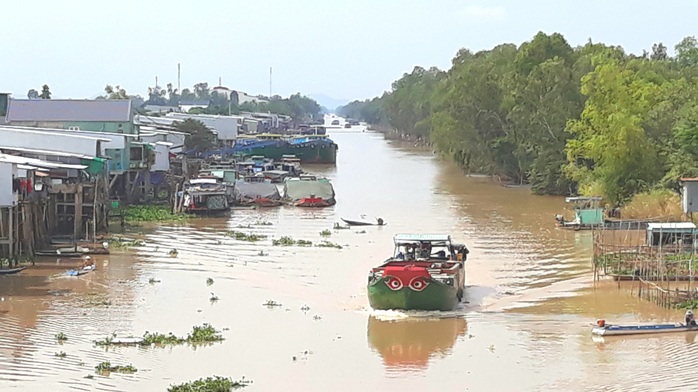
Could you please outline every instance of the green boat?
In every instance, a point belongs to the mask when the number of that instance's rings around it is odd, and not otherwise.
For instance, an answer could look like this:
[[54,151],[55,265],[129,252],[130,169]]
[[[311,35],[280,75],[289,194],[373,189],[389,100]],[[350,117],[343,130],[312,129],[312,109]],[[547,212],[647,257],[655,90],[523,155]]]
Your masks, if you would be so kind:
[[446,311],[453,310],[464,297],[465,271],[464,265],[469,252],[465,245],[452,243],[450,235],[430,234],[426,235],[406,234],[399,234],[394,237],[395,249],[394,255],[381,265],[370,270],[367,290],[369,302],[372,308],[383,310],[393,309],[414,310],[435,310]]

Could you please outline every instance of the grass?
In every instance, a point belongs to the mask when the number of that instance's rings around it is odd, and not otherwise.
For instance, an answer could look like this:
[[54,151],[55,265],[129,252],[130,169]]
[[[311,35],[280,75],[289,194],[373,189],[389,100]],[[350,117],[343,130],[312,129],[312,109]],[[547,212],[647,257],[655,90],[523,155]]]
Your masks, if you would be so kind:
[[121,237],[115,237],[107,239],[110,249],[127,249],[133,247],[142,246],[146,244],[143,240],[135,239],[125,239]]
[[331,236],[332,234],[332,232],[330,230],[326,229],[320,232],[320,236],[325,237]]
[[303,239],[296,240],[291,237],[287,236],[283,236],[279,239],[272,240],[272,246],[296,246],[307,247],[313,245],[312,241],[302,240]]
[[68,337],[63,333],[61,332],[57,334],[56,333],[55,337],[57,341],[62,342],[67,341],[68,339]]
[[112,365],[109,361],[105,361],[98,364],[95,368],[97,373],[104,374],[113,372],[118,373],[131,374],[137,372],[137,369],[130,364],[125,366],[117,365]]
[[222,336],[219,331],[209,324],[205,323],[201,326],[194,326],[192,331],[187,337],[186,341],[190,343],[194,343],[213,342],[225,340]]
[[229,231],[225,233],[225,236],[229,237],[233,237],[237,240],[242,241],[252,242],[256,242],[266,238],[266,236],[264,235],[257,234],[251,233],[253,234],[248,234],[243,232],[235,231]]
[[272,300],[268,300],[267,302],[263,304],[263,306],[272,307],[278,307],[282,306],[282,304],[275,302],[277,301]]
[[343,249],[343,247],[341,245],[327,241],[322,241],[322,242],[315,245],[317,247],[330,248]]
[[657,189],[650,191],[637,194],[627,203],[621,209],[621,217],[624,219],[637,219],[660,218],[669,220],[682,221],[683,215],[680,195],[670,190],[664,189]]
[[124,211],[125,220],[132,222],[154,222],[158,221],[181,222],[188,220],[191,216],[188,214],[176,213],[172,213],[170,206],[142,205],[133,205],[126,208]]
[[176,385],[172,385],[168,388],[168,392],[228,392],[233,389],[241,388],[246,386],[251,382],[245,380],[235,381],[231,378],[228,378],[217,376],[203,378]]
[[181,344],[185,342],[186,340],[171,333],[171,332],[166,335],[161,333],[151,333],[146,331],[143,336],[143,341],[140,345],[149,346],[154,344],[157,345],[170,345]]
[[272,226],[273,224],[272,222],[266,221],[261,221],[259,220],[252,224],[255,226]]
[[[137,344],[145,346],[157,345],[161,346],[170,345],[177,345],[185,343],[192,343],[215,342],[224,340],[219,331],[209,324],[205,323],[201,326],[194,326],[191,332],[185,338],[177,336],[171,333],[165,334],[154,332],[150,332],[146,331],[143,336],[143,341]],[[111,335],[101,340],[95,341],[96,346],[109,346],[117,344],[113,342],[115,335]]]

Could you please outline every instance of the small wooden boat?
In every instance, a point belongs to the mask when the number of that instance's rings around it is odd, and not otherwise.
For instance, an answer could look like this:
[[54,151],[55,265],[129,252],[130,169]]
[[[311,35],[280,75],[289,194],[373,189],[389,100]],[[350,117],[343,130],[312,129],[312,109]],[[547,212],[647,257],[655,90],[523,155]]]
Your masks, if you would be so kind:
[[630,335],[651,334],[681,332],[698,331],[698,326],[689,326],[680,323],[672,324],[637,325],[628,325],[624,326],[618,325],[606,325],[603,320],[599,320],[598,325],[592,329],[592,334],[600,336],[609,336]]
[[81,252],[69,251],[35,251],[35,255],[37,256],[48,257],[62,257],[66,258],[77,257],[82,257],[85,253]]
[[342,218],[341,218],[345,223],[351,226],[371,226],[375,225],[377,226],[381,226],[385,225],[385,223],[381,218],[377,218],[377,223],[350,220]]
[[79,276],[84,275],[95,270],[97,266],[93,265],[89,265],[82,268],[81,269],[71,270],[66,271],[67,276]]
[[0,275],[4,275],[15,274],[20,272],[27,268],[26,266],[22,266],[20,267],[8,269],[0,269]]

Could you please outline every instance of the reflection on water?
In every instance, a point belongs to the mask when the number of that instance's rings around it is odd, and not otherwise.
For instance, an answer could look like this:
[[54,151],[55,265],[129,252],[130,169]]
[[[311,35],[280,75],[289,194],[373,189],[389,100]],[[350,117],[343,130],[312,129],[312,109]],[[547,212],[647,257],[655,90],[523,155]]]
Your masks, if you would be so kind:
[[397,372],[421,370],[425,369],[433,358],[443,357],[449,354],[457,339],[465,335],[467,330],[467,323],[462,317],[440,318],[417,318],[411,317],[399,320],[382,320],[375,316],[369,316],[367,330],[369,345],[379,353],[387,370]]

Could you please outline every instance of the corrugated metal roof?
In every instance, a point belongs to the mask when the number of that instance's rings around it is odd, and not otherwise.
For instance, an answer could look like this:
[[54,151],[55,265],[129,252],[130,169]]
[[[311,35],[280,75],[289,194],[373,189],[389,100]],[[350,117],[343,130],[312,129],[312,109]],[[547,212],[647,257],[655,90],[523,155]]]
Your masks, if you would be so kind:
[[131,100],[79,100],[41,99],[23,100],[11,99],[9,105],[6,118],[8,122],[35,121],[72,121],[127,122],[131,121]]

